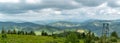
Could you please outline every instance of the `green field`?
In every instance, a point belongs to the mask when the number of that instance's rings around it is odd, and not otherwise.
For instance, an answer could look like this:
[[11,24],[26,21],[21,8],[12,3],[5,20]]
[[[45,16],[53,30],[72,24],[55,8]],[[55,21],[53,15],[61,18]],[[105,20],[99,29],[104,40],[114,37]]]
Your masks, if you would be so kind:
[[[7,34],[7,38],[4,38],[0,37],[0,43],[64,43],[65,42],[65,38],[61,37],[57,37],[55,38],[51,36],[41,36],[27,35],[19,35],[11,34]],[[81,39],[80,38],[79,43],[84,43],[84,41],[85,40]],[[119,39],[117,43],[119,43],[120,41]],[[0,36],[2,36],[1,34]]]
[[40,36],[26,35],[8,35],[7,34],[7,38],[2,39],[4,38],[0,37],[0,43],[57,43],[55,42],[60,43],[64,43],[64,40],[66,39],[62,38],[58,37],[60,38],[54,38],[50,36]]

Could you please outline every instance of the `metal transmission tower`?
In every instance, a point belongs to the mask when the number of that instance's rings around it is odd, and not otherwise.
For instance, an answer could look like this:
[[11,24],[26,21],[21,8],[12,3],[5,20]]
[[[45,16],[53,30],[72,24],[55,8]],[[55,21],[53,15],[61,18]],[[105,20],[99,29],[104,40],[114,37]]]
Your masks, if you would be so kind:
[[103,23],[103,26],[102,33],[103,31],[102,35],[103,35],[109,36],[109,23]]
[[107,41],[107,36],[109,36],[109,23],[103,23],[102,35],[103,36],[102,40],[103,38],[103,43],[106,43]]

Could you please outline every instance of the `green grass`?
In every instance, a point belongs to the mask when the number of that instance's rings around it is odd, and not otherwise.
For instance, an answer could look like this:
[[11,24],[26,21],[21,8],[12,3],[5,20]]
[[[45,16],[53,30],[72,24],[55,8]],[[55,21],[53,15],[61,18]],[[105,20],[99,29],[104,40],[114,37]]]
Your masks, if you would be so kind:
[[62,38],[57,38],[53,39],[55,38],[48,36],[38,36],[26,35],[7,35],[7,38],[3,39],[2,38],[1,36],[0,39],[0,43],[53,43],[57,42],[60,43],[64,43],[64,40],[66,39]]
[[[3,35],[0,34],[0,43],[57,43],[55,42],[60,43],[64,43],[65,42],[65,38],[61,37],[57,37],[55,38],[51,36],[40,36],[26,35],[19,35],[11,34],[7,34],[7,38],[3,39],[1,36]],[[84,39],[80,39],[79,42],[80,43],[84,43],[85,40]],[[119,38],[117,43],[120,43],[120,39]]]
[[80,38],[79,43],[84,43],[84,41],[85,40],[81,39]]

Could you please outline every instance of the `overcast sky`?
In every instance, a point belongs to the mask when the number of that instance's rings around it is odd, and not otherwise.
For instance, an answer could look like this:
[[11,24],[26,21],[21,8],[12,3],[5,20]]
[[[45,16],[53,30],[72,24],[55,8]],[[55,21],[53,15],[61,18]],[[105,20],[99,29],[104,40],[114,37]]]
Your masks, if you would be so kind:
[[120,19],[120,0],[0,0],[0,21],[40,21],[55,20],[72,20],[76,21],[81,20],[96,19],[107,20],[113,20]]

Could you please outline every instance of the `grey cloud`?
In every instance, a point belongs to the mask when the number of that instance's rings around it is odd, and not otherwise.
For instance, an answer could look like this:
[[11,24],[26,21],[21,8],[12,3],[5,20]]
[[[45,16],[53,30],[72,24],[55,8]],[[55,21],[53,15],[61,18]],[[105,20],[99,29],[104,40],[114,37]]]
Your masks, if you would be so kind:
[[92,7],[100,5],[105,2],[109,0],[75,0],[85,6],[86,6]]
[[[24,1],[26,0],[21,0],[21,2],[19,3],[0,3],[0,13],[4,13],[7,14],[5,13],[9,14],[13,14],[24,13],[30,10],[36,11],[39,10],[49,8],[57,9],[64,10],[77,9],[78,8],[87,6],[88,7],[93,7],[98,6],[106,2],[108,2],[108,6],[113,7],[119,7],[120,5],[115,4],[115,0],[111,1],[107,0],[68,0],[70,1],[66,0],[42,0],[41,3],[33,4],[29,4]],[[74,3],[73,4],[73,2],[74,2]]]
[[25,3],[24,1],[21,1],[21,3],[0,3],[0,12],[3,13],[12,14],[23,13],[29,10],[38,10],[48,8],[56,8],[64,10],[65,9],[72,9],[81,7],[77,5],[73,5],[72,6],[71,1],[65,1],[64,3],[64,0],[55,1],[57,0],[55,0],[51,1],[53,0],[47,1],[48,0],[44,1],[46,0],[42,1],[42,3],[32,4]]
[[108,2],[108,6],[110,7],[117,8],[115,7],[120,7],[120,2],[118,5],[116,2],[120,1],[120,0],[112,0]]

